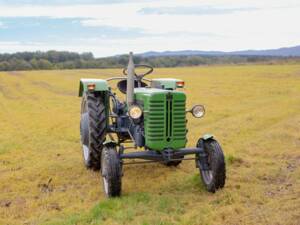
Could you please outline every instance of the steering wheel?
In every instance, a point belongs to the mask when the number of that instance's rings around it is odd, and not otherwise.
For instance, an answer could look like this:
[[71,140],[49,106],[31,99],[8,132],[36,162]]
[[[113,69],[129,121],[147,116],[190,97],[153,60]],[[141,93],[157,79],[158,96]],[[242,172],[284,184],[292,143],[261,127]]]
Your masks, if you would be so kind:
[[[135,72],[135,76],[140,79],[144,78],[143,77],[152,73],[154,69],[152,69],[154,68],[148,65],[142,64],[136,64],[135,67],[137,68],[144,67],[142,68],[146,68],[150,69],[145,73],[141,74],[136,74]],[[127,72],[127,68],[125,68],[123,69],[123,73],[126,77],[128,75]]]

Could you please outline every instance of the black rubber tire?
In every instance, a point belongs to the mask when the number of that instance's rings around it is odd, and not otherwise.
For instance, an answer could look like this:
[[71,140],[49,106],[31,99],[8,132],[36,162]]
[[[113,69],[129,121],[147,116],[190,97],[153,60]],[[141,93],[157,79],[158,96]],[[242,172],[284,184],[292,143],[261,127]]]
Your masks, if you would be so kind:
[[[208,171],[202,171],[200,168],[200,175],[203,182],[207,190],[208,191],[214,193],[215,191],[224,187],[226,178],[226,168],[224,155],[220,145],[219,144],[216,140],[210,139],[204,141],[204,150],[208,155],[208,165],[210,170]],[[199,141],[198,143],[197,147],[199,145]]]
[[88,169],[99,170],[101,166],[101,153],[106,136],[106,116],[104,100],[102,94],[99,92],[86,92],[83,96],[81,106],[80,134],[81,136],[82,149],[84,164]]
[[116,147],[114,146],[105,146],[102,151],[101,162],[101,173],[103,180],[103,186],[104,192],[108,198],[115,197],[117,197],[121,195],[122,180],[122,167],[118,152],[116,151]]

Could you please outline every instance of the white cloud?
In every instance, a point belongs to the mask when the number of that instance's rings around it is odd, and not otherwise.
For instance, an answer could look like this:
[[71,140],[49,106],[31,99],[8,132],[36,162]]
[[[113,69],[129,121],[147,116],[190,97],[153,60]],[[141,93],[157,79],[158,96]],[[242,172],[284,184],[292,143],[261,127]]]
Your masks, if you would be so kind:
[[20,42],[14,41],[0,41],[0,48],[4,46],[16,46],[22,44]]
[[[95,27],[110,26],[124,29],[135,28],[144,30],[146,36],[137,38],[125,39],[101,39],[91,36],[90,40],[85,40],[73,46],[66,44],[52,46],[51,43],[44,46],[26,45],[9,46],[19,50],[52,49],[82,51],[91,51],[100,56],[117,54],[134,50],[138,52],[153,50],[180,50],[187,49],[218,50],[265,49],[296,45],[300,44],[300,31],[297,27],[296,21],[300,21],[300,4],[295,0],[280,1],[276,0],[247,0],[243,1],[233,0],[214,0],[210,1],[198,0],[171,0],[153,2],[151,1],[132,3],[92,5],[26,6],[15,6],[4,5],[0,6],[1,17],[23,17],[82,18],[82,25]],[[181,15],[177,13],[156,15],[139,13],[141,9],[152,7],[158,8],[169,7],[176,7],[198,7],[212,7],[220,9],[241,8],[246,10],[236,10],[231,13],[206,15],[185,14]],[[0,51],[6,47],[0,43]],[[256,9],[246,11],[247,8]]]

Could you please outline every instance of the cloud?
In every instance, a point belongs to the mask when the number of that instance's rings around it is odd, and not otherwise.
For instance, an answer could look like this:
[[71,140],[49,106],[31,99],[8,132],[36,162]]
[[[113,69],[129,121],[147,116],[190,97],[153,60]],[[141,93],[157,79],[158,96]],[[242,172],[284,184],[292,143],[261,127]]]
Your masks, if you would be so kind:
[[134,38],[138,37],[143,36],[143,31],[140,29],[128,28],[124,28],[109,26],[91,27],[83,26],[81,23],[82,18],[59,18],[37,17],[31,17],[21,18],[18,17],[14,18],[2,18],[2,22],[3,20],[7,26],[5,30],[0,30],[0,41],[17,40],[15,41],[26,42],[54,43],[76,43],[79,39],[83,40],[86,38],[94,37],[100,39],[110,39],[121,38],[125,40],[130,38]]
[[0,41],[0,46],[6,46],[15,45],[19,45],[22,43],[15,41]]
[[254,7],[240,8],[221,8],[206,6],[200,6],[202,7],[196,6],[191,6],[189,7],[155,7],[143,8],[138,11],[139,13],[149,15],[149,14],[166,15],[214,15],[229,14],[239,12],[246,12],[255,10],[259,9]]
[[63,5],[88,4],[109,4],[124,3],[133,2],[134,0],[89,0],[46,0],[48,1],[42,0],[0,0],[0,5],[45,5]]
[[[79,51],[92,51],[97,56],[113,55],[130,51],[139,52],[153,50],[180,50],[189,49],[212,50],[223,50],[227,51],[253,48],[257,49],[264,48],[273,48],[284,46],[298,45],[300,38],[300,30],[295,28],[291,22],[300,20],[298,0],[287,0],[283,2],[279,0],[247,0],[243,1],[231,0],[213,0],[209,1],[189,0],[159,0],[140,1],[134,0],[124,1],[118,0],[110,1],[76,0],[72,1],[61,0],[37,1],[6,1],[0,0],[0,21],[5,25],[5,29],[0,29],[0,42],[4,42],[0,47],[0,51],[45,50],[53,49]],[[20,44],[4,45],[9,41],[15,41]]]
[[[140,8],[134,4],[126,6],[126,10],[124,10],[124,5],[120,4],[110,5],[112,4],[98,4],[94,5],[84,4],[82,5],[46,5],[48,6],[40,5],[26,5],[18,6],[4,5],[0,5],[1,12],[0,17],[40,17],[63,18],[75,18],[73,17],[82,18],[106,18],[117,17],[118,15],[123,16],[133,14]],[[119,21],[121,23],[123,22]]]

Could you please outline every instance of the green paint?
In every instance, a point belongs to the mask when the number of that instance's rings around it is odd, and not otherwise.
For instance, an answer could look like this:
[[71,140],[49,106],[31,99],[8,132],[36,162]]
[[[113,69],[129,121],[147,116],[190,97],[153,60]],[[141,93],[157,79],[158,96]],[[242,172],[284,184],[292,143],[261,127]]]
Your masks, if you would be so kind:
[[106,80],[100,79],[80,79],[79,96],[80,97],[82,96],[84,92],[88,91],[87,86],[92,83],[93,84],[95,84],[95,91],[108,91],[108,85]]
[[152,79],[151,84],[152,87],[155,87],[162,86],[164,90],[165,89],[176,90],[177,87],[176,82],[178,82],[182,81],[182,80],[171,78],[160,78],[158,79]]
[[166,148],[177,149],[185,147],[186,143],[186,116],[185,109],[186,95],[182,92],[174,91],[152,88],[135,88],[135,98],[138,103],[143,105],[144,117],[145,139],[145,144],[149,149],[156,150],[160,151]]

